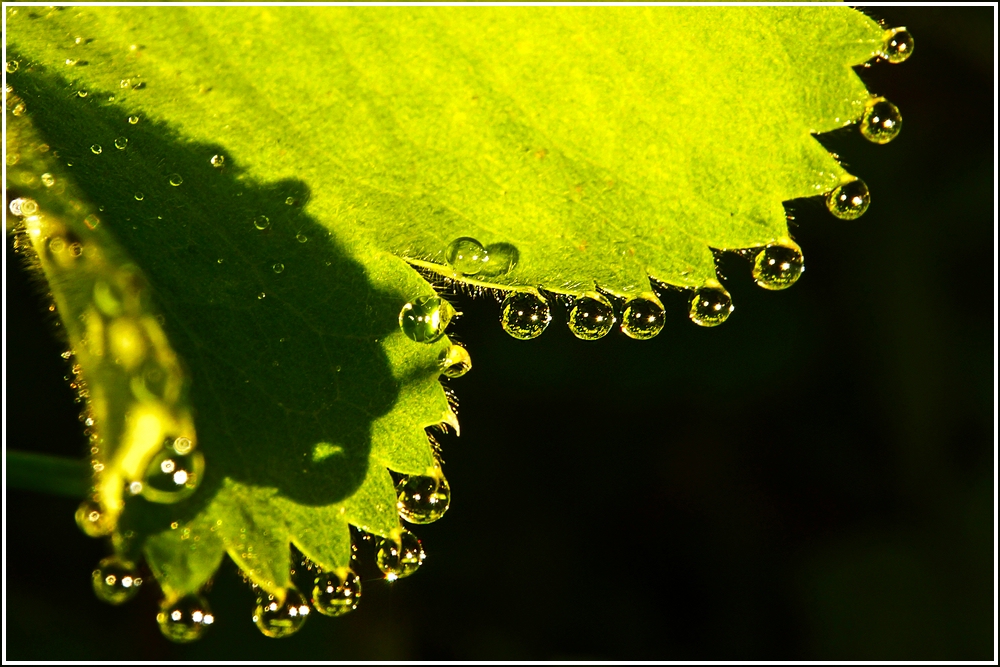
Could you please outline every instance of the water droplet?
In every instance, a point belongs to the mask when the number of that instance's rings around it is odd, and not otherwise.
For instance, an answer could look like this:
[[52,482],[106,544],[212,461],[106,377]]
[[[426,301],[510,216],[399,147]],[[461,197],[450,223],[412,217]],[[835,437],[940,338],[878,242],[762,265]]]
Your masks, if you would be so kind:
[[552,318],[550,309],[546,301],[538,294],[534,292],[513,292],[506,297],[501,306],[501,323],[504,330],[513,337],[522,340],[532,339],[540,335],[547,327]]
[[90,147],[91,152],[95,154],[101,154],[102,152],[102,148],[99,144],[95,144]]
[[899,27],[891,29],[885,31],[883,38],[883,43],[881,55],[891,63],[896,64],[903,62],[912,54],[914,47],[914,40],[912,36],[905,27]]
[[472,363],[471,357],[465,348],[456,344],[452,344],[440,354],[440,360],[443,374],[448,377],[455,378],[465,375],[471,368]]
[[511,272],[518,262],[519,254],[516,247],[508,243],[497,243],[486,246],[487,258],[482,267],[480,273],[486,276],[494,276],[505,275]]
[[853,220],[859,218],[868,208],[870,201],[870,193],[865,183],[860,179],[855,179],[843,183],[828,194],[826,199],[827,207],[833,215],[844,220]]
[[124,150],[127,146],[128,140],[125,136],[121,136],[116,138],[114,142],[115,147],[120,150]]
[[67,66],[75,66],[80,62],[76,59],[68,58],[63,62]]
[[398,541],[391,538],[382,538],[376,544],[376,564],[385,575],[387,580],[392,581],[412,575],[420,566],[425,558],[425,553],[419,539],[412,533],[402,528]]
[[137,201],[141,201],[144,199],[144,195],[141,191],[137,191],[134,195],[135,200]]
[[47,187],[51,187],[55,184],[56,180],[51,173],[43,173],[41,176],[41,180],[43,184]]
[[101,560],[92,574],[94,591],[98,599],[110,604],[117,605],[122,604],[132,599],[137,593],[143,582],[134,564],[117,556],[110,556]]
[[257,295],[258,300],[262,300],[262,299],[266,298],[266,293],[262,292]]
[[[168,441],[158,453],[154,455],[148,464],[143,479],[143,496],[151,502],[166,503],[178,502],[190,496],[197,488],[204,473],[204,457],[199,451],[191,451],[191,446],[185,447],[184,442],[190,443],[190,439]],[[180,449],[176,445],[177,441],[181,441]],[[183,453],[178,449],[187,451]]]
[[169,182],[171,186],[178,186],[183,183],[183,179],[180,174],[174,173],[169,178]]
[[17,117],[23,116],[26,112],[26,105],[22,102],[18,102],[12,110],[12,114]]
[[624,309],[621,328],[624,333],[631,338],[638,340],[648,340],[659,334],[663,328],[665,320],[664,309],[658,298],[653,293],[646,293],[628,302]]
[[402,330],[411,340],[421,343],[432,343],[442,337],[454,311],[448,302],[437,296],[422,296],[416,298],[411,302],[406,303],[400,311],[399,324]]
[[285,199],[284,203],[289,206],[291,206],[295,205],[296,201],[294,197],[289,196]]
[[78,526],[85,534],[91,537],[100,537],[105,536],[111,533],[113,527],[106,514],[97,503],[91,500],[85,500],[79,506],[75,515],[75,519]]
[[342,573],[327,572],[321,574],[315,578],[312,594],[312,604],[318,612],[326,616],[334,617],[343,615],[357,608],[362,592],[360,578],[352,570],[344,569]]
[[128,117],[128,123],[134,125],[138,123],[139,121],[139,116],[137,115],[132,115]]
[[595,340],[603,337],[609,333],[616,321],[612,304],[604,295],[596,292],[590,292],[581,297],[576,299],[569,313],[567,323],[570,330],[576,337],[585,340]]
[[225,161],[225,157],[219,154],[215,154],[210,159],[210,165],[216,168],[220,168],[224,166]]
[[489,257],[485,247],[475,239],[468,237],[462,237],[452,241],[447,250],[447,262],[456,270],[467,275],[474,275],[482,270]]
[[297,233],[296,236],[296,240],[300,243],[305,243],[308,241],[308,237],[305,235],[301,233]]
[[214,623],[214,616],[206,600],[198,595],[188,595],[172,603],[163,604],[157,616],[157,621],[163,635],[170,640],[179,643],[187,643],[199,639],[208,627]]
[[293,588],[286,589],[283,603],[273,596],[258,598],[253,620],[257,627],[266,637],[279,638],[290,636],[302,628],[310,612],[310,607],[299,592]]
[[724,323],[734,309],[729,293],[720,284],[707,284],[707,285],[697,290],[690,304],[689,318],[696,324],[707,327],[712,327]]
[[867,140],[877,144],[885,144],[891,141],[898,135],[901,128],[902,119],[898,108],[884,98],[879,97],[869,101],[864,114],[860,122],[860,131]]
[[285,267],[282,263],[275,263],[272,267],[275,273],[279,274],[283,272]]
[[254,218],[253,223],[255,228],[262,231],[266,230],[270,228],[271,222],[269,218],[265,215],[260,215]]
[[798,280],[804,269],[803,256],[797,244],[786,238],[780,243],[767,246],[755,258],[752,274],[755,281],[760,287],[770,290],[779,290],[788,288]]
[[77,96],[81,98],[86,98],[88,95],[88,91],[84,90],[81,90],[77,91]]
[[19,67],[19,62],[15,60],[10,60],[6,62],[6,73],[13,73],[17,71]]
[[30,198],[24,197],[20,197],[10,201],[9,208],[12,214],[19,217],[34,215],[38,210],[38,205],[36,201]]
[[426,524],[434,522],[441,518],[449,508],[450,502],[450,488],[447,481],[440,470],[435,470],[435,474],[431,476],[408,475],[402,478],[397,485],[397,509],[401,517],[410,523],[417,524]]

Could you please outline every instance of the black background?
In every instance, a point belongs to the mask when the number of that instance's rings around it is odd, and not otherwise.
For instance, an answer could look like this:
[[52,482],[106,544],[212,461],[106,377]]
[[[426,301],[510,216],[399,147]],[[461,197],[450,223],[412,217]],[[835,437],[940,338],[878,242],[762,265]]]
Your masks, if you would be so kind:
[[[448,331],[473,354],[474,371],[451,384],[461,401],[462,436],[442,439],[454,501],[444,521],[417,529],[429,556],[419,574],[390,586],[367,572],[362,605],[343,619],[311,618],[299,635],[283,640],[265,640],[249,620],[254,596],[227,560],[209,596],[219,621],[200,643],[172,646],[157,631],[155,585],[121,609],[99,603],[90,589],[90,571],[109,547],[80,533],[72,520],[76,501],[6,490],[6,659],[994,659],[995,288],[993,8],[882,8],[867,10],[890,25],[907,25],[916,37],[916,53],[902,65],[879,64],[859,71],[872,90],[896,103],[904,115],[903,131],[894,143],[875,147],[850,130],[823,139],[872,190],[872,207],[858,222],[838,221],[817,201],[793,202],[793,234],[804,250],[808,269],[795,288],[771,294],[753,285],[746,261],[728,256],[721,265],[737,309],[725,325],[708,331],[688,323],[682,298],[667,298],[667,326],[657,339],[637,343],[616,332],[597,343],[575,340],[560,313],[542,338],[522,343],[502,333],[494,300],[455,297],[465,315]],[[20,266],[7,243],[6,447],[75,456],[85,448],[59,343],[36,285]]]

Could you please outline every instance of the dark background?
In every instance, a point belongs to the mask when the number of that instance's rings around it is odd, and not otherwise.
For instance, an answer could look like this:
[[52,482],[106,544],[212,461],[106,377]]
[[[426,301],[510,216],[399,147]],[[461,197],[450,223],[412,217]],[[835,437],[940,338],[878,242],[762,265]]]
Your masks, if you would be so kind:
[[[473,355],[474,371],[451,384],[461,399],[462,438],[443,438],[445,466],[455,499],[440,523],[416,528],[429,556],[419,574],[390,586],[368,571],[360,609],[342,619],[312,618],[296,637],[266,640],[249,621],[254,597],[227,559],[209,596],[219,621],[201,642],[185,646],[170,645],[157,630],[155,585],[123,608],[105,606],[90,591],[90,571],[109,547],[80,533],[72,520],[76,501],[6,490],[6,659],[980,659],[994,659],[995,291],[993,8],[883,8],[867,10],[891,26],[907,25],[916,37],[915,55],[905,63],[859,70],[871,89],[897,104],[905,117],[901,135],[887,147],[867,144],[854,129],[823,139],[872,190],[872,207],[858,222],[838,221],[817,201],[792,202],[793,234],[804,250],[808,270],[792,290],[772,294],[753,286],[745,260],[728,256],[721,264],[737,309],[727,324],[708,331],[686,321],[683,299],[667,296],[667,326],[657,339],[637,343],[616,332],[599,342],[576,341],[565,328],[562,311],[541,339],[521,343],[502,333],[494,300],[456,297],[464,316],[449,331]],[[59,344],[36,285],[22,270],[7,241],[6,438],[8,447],[75,456],[86,449]]]

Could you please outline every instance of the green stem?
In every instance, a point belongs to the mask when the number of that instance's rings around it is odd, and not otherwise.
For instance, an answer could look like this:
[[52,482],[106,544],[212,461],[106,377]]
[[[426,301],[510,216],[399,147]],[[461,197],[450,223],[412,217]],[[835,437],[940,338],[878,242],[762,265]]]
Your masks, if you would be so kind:
[[15,488],[67,497],[82,498],[88,494],[91,484],[90,468],[84,460],[36,454],[6,449],[5,454],[6,484],[8,488]]

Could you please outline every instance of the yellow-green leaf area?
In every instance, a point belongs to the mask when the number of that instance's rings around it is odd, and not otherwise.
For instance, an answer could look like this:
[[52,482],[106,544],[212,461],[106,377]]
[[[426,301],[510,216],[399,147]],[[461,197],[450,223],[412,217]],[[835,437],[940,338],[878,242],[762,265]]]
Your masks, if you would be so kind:
[[344,232],[406,257],[445,267],[448,243],[469,236],[485,245],[508,244],[516,249],[517,265],[468,277],[494,286],[531,285],[575,294],[597,285],[617,294],[645,291],[650,276],[676,286],[697,286],[715,276],[711,250],[759,246],[788,235],[782,201],[827,192],[839,183],[845,171],[810,135],[838,128],[860,117],[869,94],[850,68],[871,58],[880,48],[883,31],[873,20],[848,7],[346,8],[94,9],[64,19],[76,32],[102,35],[82,48],[65,38],[45,49],[54,64],[73,57],[91,57],[90,66],[66,75],[106,89],[135,74],[149,89],[116,91],[121,105],[169,119],[188,138],[221,143],[231,158],[257,177],[301,178],[312,187],[311,209],[339,219]]

